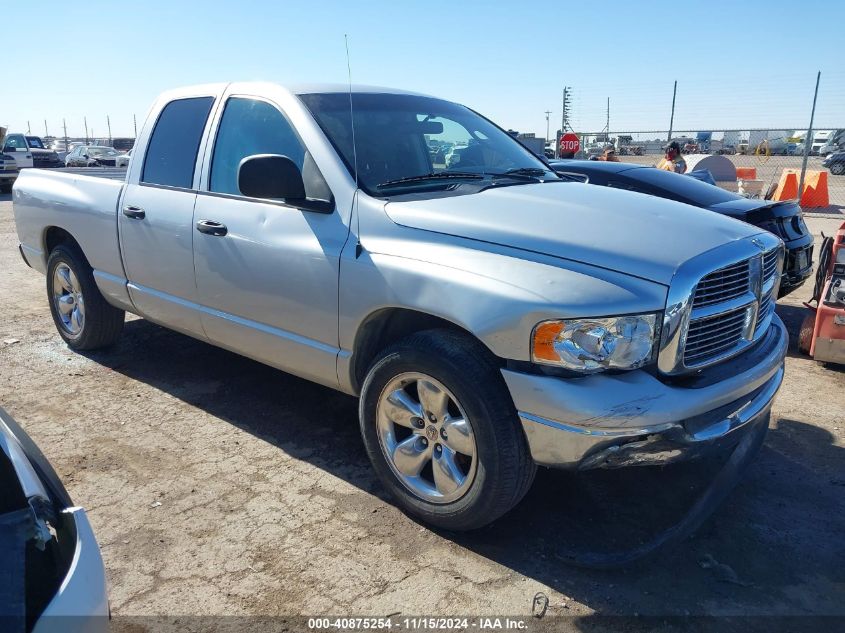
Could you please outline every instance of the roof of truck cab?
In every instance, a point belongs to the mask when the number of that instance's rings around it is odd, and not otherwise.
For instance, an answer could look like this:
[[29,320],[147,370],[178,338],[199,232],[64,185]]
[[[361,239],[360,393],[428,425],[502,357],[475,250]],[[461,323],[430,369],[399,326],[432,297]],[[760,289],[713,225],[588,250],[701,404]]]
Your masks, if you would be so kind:
[[[316,83],[312,84],[298,84],[287,87],[293,94],[315,94],[338,93],[347,93],[351,90],[348,84]],[[352,84],[351,89],[352,93],[398,94],[430,97],[422,93],[387,87],[356,84]]]
[[[219,94],[227,90],[231,92],[248,91],[276,90],[281,89],[295,95],[311,94],[348,93],[351,87],[347,84],[333,83],[307,83],[287,85],[275,82],[263,81],[244,81],[238,82],[202,84],[185,86],[164,91],[160,96],[160,100],[165,102],[181,97],[205,94]],[[408,95],[424,97],[432,97],[429,95],[405,90],[379,86],[352,84],[351,88],[352,94],[387,94]]]

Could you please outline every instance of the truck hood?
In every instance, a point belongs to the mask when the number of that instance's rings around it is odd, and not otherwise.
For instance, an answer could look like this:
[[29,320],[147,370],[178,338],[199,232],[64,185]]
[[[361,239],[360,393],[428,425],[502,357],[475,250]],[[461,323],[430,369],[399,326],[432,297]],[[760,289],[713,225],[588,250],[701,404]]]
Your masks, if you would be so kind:
[[643,194],[571,182],[567,183],[543,183],[491,188],[476,194],[414,201],[389,201],[384,209],[393,221],[400,225],[522,249],[604,268],[668,285],[680,264],[695,256],[724,244],[759,233],[759,229],[703,209]]

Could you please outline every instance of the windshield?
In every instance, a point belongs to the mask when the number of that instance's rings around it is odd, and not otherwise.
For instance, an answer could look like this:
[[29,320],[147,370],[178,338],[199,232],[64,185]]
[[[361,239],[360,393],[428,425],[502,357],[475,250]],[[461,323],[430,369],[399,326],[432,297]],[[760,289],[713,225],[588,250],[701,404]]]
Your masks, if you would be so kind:
[[104,147],[88,147],[88,154],[92,156],[103,156],[101,155],[112,156],[117,155],[117,151],[112,148]]
[[[542,161],[508,134],[466,107],[434,98],[403,94],[355,93],[352,97],[359,186],[372,195],[383,196],[422,190],[444,190],[462,182],[490,186],[496,176],[496,185],[510,179],[519,182],[537,182],[541,180],[559,180]],[[355,161],[350,122],[350,96],[346,93],[304,94],[299,96],[340,155],[353,177]]]

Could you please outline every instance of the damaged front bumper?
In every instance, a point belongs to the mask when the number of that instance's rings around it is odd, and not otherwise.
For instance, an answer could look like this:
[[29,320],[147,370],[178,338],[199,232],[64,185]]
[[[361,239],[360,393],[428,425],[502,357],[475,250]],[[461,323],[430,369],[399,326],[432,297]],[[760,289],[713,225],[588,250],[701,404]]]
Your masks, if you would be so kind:
[[602,374],[569,380],[508,370],[502,372],[520,416],[533,459],[540,465],[581,470],[585,469],[665,464],[692,458],[720,447],[736,443],[742,435],[761,424],[767,424],[772,402],[783,379],[788,336],[782,321],[775,314],[768,334],[751,350],[715,369],[721,375],[666,382],[643,370],[612,375]]

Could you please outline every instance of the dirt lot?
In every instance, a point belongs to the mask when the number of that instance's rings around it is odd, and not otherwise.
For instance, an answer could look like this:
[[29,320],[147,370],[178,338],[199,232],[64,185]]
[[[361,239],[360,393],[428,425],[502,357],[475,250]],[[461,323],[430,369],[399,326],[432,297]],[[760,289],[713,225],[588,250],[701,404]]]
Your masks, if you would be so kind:
[[[20,261],[9,196],[0,196],[0,288],[8,309],[0,325],[0,403],[25,427],[55,466],[76,502],[88,508],[105,560],[115,621],[130,615],[254,614],[273,615],[504,614],[530,616],[533,595],[540,590],[550,597],[549,615],[570,615],[560,625],[572,630],[592,630],[597,615],[845,615],[845,372],[814,363],[792,349],[765,446],[741,484],[695,538],[651,560],[620,571],[590,572],[565,565],[560,558],[568,551],[632,545],[675,519],[714,465],[708,462],[680,467],[574,475],[542,470],[530,494],[516,510],[487,529],[464,535],[436,532],[409,519],[386,500],[368,464],[358,436],[355,400],[138,319],[128,321],[122,341],[110,351],[84,355],[71,354],[55,332],[46,303],[43,278]],[[807,287],[783,301],[778,310],[795,336]],[[834,231],[839,220],[812,218],[808,222],[814,233]],[[723,629],[747,630],[750,621],[724,622]],[[139,620],[131,630],[146,630]]]

